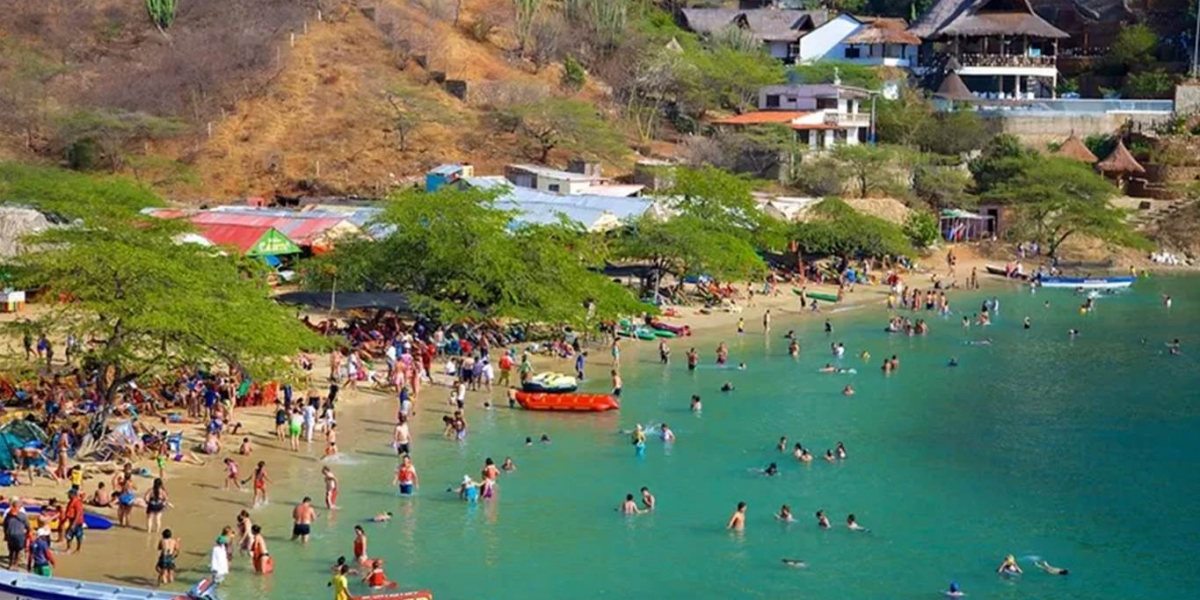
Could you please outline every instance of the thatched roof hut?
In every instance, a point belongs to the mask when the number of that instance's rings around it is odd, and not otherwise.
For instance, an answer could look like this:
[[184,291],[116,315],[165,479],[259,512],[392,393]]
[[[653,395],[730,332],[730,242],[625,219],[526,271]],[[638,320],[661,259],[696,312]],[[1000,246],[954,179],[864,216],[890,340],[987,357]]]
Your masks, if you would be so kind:
[[17,256],[29,249],[24,241],[26,237],[46,230],[54,226],[42,213],[31,208],[7,206],[0,206],[0,258],[9,259]]
[[1054,154],[1062,157],[1069,158],[1090,164],[1096,163],[1098,159],[1086,146],[1079,138],[1072,133],[1061,145]]
[[1145,173],[1144,167],[1133,157],[1124,144],[1119,138],[1117,145],[1105,159],[1096,164],[1097,170],[1106,175],[1120,177],[1132,174],[1140,174]]
[[964,101],[973,99],[974,97],[959,75],[957,73],[951,72],[944,77],[938,89],[933,95],[946,100],[957,101]]
[[1028,0],[938,0],[908,31],[923,39],[930,40],[958,36],[972,37],[991,36],[1027,36],[1032,38],[1051,39],[1068,38],[1068,34],[1055,27],[1036,14]]

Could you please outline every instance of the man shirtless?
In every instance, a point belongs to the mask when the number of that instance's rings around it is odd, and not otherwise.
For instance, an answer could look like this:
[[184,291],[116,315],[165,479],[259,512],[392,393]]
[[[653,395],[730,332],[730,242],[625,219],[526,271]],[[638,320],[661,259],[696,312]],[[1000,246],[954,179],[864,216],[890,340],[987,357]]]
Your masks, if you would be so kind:
[[401,415],[394,430],[393,441],[393,445],[399,455],[403,456],[410,453],[411,436],[406,416]]
[[731,517],[727,525],[727,529],[734,530],[739,532],[744,530],[745,512],[747,506],[745,502],[739,502],[735,512]]
[[315,510],[311,507],[311,497],[304,497],[300,505],[295,508],[293,512],[293,519],[294,523],[293,527],[292,540],[294,541],[298,539],[303,543],[308,543],[311,532],[311,525],[316,517]]

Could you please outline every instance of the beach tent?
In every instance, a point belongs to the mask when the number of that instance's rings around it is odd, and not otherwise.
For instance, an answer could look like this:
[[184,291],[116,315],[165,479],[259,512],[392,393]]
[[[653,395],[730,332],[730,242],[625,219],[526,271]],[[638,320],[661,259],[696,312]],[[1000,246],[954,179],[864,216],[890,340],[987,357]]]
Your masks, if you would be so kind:
[[942,236],[946,241],[957,242],[979,239],[988,235],[989,231],[988,221],[995,218],[959,209],[945,209],[940,213],[939,222]]
[[241,254],[252,257],[265,256],[280,256],[300,253],[300,248],[282,233],[272,227],[237,225],[196,224],[200,234],[217,246],[229,246],[237,249]]

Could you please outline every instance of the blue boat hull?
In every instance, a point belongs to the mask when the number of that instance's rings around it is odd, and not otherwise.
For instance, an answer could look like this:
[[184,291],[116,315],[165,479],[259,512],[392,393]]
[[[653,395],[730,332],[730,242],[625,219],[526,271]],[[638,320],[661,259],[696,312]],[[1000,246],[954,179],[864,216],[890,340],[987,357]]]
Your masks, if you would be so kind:
[[1051,288],[1073,288],[1096,289],[1117,289],[1130,287],[1137,280],[1133,276],[1118,276],[1116,277],[1080,278],[1068,277],[1044,277],[1039,280],[1041,286]]
[[189,595],[101,583],[50,577],[42,577],[20,572],[0,570],[0,600],[186,600],[193,597]]

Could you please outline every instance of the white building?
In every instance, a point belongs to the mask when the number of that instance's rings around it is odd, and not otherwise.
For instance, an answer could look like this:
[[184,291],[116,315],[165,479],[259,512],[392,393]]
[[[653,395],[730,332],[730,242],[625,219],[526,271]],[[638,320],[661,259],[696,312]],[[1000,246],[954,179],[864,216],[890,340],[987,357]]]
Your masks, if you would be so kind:
[[882,66],[906,68],[915,63],[921,39],[906,31],[908,25],[901,19],[855,17],[848,14],[841,14],[801,38],[799,62],[808,63],[824,60],[845,62],[867,66]]
[[639,197],[645,186],[633,184],[612,184],[611,180],[602,176],[599,164],[580,161],[571,161],[567,171],[529,164],[514,164],[505,166],[504,176],[511,184],[517,187],[534,189],[543,192],[562,195],[587,195],[617,197]]
[[834,84],[800,84],[763,87],[759,93],[759,110],[713,121],[717,127],[739,127],[775,124],[783,125],[793,130],[798,141],[807,145],[811,151],[829,150],[838,145],[855,145],[868,141],[871,124],[870,113],[863,110],[863,101],[869,101],[870,92],[864,89]]

